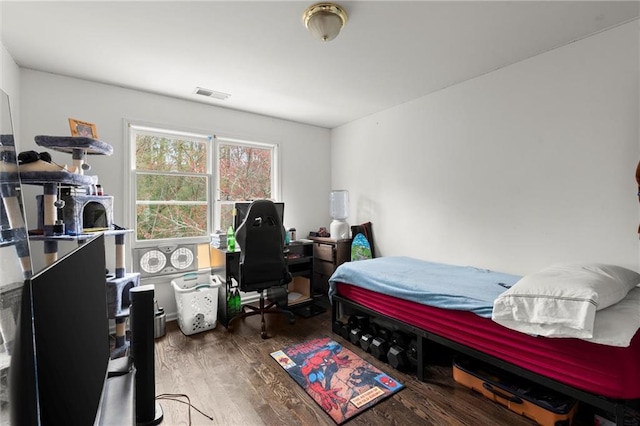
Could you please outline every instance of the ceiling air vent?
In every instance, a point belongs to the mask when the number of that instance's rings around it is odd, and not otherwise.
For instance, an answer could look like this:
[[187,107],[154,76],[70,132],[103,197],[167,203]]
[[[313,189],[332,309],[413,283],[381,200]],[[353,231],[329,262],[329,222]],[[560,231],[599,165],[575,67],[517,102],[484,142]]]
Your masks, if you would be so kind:
[[196,87],[195,91],[194,92],[195,94],[209,97],[217,99],[223,100],[227,99],[230,95],[230,94],[225,93],[212,90],[199,87]]

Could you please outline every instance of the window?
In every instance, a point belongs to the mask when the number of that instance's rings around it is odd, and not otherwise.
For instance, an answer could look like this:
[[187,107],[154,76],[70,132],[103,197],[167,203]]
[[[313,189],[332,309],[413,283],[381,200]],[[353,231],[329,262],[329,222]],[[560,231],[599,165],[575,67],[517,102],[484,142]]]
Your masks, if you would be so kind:
[[217,147],[217,176],[218,186],[217,223],[219,229],[226,230],[233,222],[233,206],[236,201],[250,201],[256,199],[279,199],[279,185],[277,161],[277,145],[245,141],[235,139],[216,137]]
[[171,131],[162,129],[130,125],[131,161],[132,174],[131,189],[132,197],[135,203],[135,219],[136,241],[141,241],[184,238],[209,237],[211,226],[211,166],[210,156],[212,136]]
[[[131,150],[131,178],[130,182],[131,204],[131,223],[135,224],[136,242],[182,238],[197,239],[209,238],[213,228],[225,230],[233,223],[233,207],[235,202],[259,199],[279,199],[278,145],[177,131],[156,127],[128,124]],[[212,190],[214,154],[215,153],[217,200],[215,204]]]

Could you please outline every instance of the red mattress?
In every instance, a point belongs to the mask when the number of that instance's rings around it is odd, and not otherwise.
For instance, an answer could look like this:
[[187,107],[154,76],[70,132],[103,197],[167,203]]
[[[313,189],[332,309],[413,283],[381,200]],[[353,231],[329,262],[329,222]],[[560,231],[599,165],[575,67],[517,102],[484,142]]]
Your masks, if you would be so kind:
[[640,332],[635,335],[629,347],[616,347],[591,343],[580,339],[535,337],[508,329],[490,320],[470,312],[442,309],[400,299],[347,284],[337,284],[337,294],[370,309],[432,333],[464,345],[562,383],[585,391],[610,398],[631,399],[640,398]]

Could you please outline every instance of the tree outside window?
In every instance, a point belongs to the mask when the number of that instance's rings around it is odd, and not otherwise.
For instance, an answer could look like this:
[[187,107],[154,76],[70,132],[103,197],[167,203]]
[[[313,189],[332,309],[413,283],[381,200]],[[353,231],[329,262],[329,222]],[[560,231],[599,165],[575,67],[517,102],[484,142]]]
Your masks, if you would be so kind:
[[[214,223],[217,229],[226,230],[233,222],[233,208],[235,202],[244,202],[259,199],[278,199],[279,189],[277,166],[277,145],[181,132],[168,129],[146,127],[131,124],[129,128],[132,151],[132,201],[135,207],[135,219],[136,241],[145,241],[188,238],[209,238]],[[213,198],[212,185],[213,179],[212,168],[215,150],[217,202]],[[213,140],[217,143],[213,150]]]
[[136,241],[200,237],[208,237],[210,233],[210,182],[211,178],[209,165],[210,139],[205,136],[178,133],[156,129],[140,128],[131,126],[131,140],[135,148],[134,180],[136,220]]
[[219,209],[218,222],[220,230],[225,230],[233,224],[233,207],[235,202],[250,201],[257,199],[277,199],[277,186],[276,159],[277,145],[256,143],[224,138],[217,138],[217,148]]

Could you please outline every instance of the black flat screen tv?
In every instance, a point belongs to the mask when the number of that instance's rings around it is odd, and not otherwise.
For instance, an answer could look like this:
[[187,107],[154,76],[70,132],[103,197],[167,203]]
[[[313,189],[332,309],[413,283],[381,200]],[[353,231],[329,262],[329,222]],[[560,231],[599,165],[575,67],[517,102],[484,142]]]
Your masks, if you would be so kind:
[[96,420],[107,374],[110,353],[106,290],[104,235],[100,234],[76,248],[25,282],[14,348],[11,358],[9,376],[10,408],[12,425],[92,425]]

